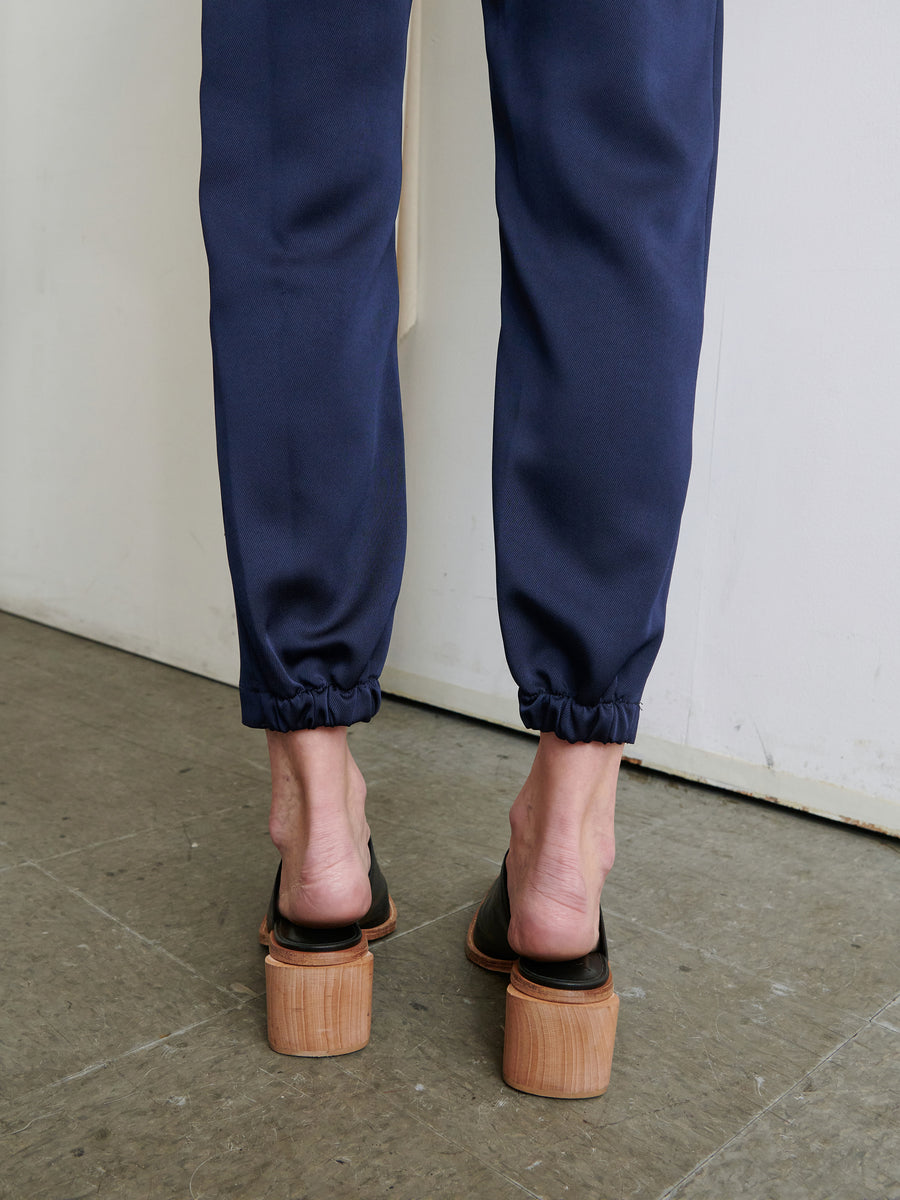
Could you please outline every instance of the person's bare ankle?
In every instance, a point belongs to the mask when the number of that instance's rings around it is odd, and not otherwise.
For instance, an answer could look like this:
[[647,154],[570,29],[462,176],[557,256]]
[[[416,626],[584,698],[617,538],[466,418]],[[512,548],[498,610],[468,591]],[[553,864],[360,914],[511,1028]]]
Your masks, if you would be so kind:
[[597,942],[600,894],[606,877],[613,864],[615,849],[613,823],[616,784],[623,746],[597,743],[569,744],[549,734],[542,734],[532,770],[510,813],[511,840],[507,868],[511,903],[510,944],[517,953],[536,959],[561,960],[579,957],[593,949]]
[[365,818],[365,782],[348,748],[346,728],[328,728],[284,734],[268,732],[268,739],[272,777],[272,800],[270,834],[283,859],[279,907],[284,916],[300,924],[325,927],[351,923],[365,914],[371,902],[368,846],[369,830]]

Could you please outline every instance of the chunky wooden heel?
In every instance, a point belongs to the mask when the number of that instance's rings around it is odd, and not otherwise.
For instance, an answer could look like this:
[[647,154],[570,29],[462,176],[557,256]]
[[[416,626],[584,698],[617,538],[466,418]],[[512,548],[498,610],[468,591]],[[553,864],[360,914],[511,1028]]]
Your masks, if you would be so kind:
[[279,945],[273,938],[265,961],[268,1032],[269,1045],[278,1053],[306,1057],[334,1056],[354,1052],[365,1046],[370,1038],[373,971],[373,958],[364,936],[356,947],[334,951],[294,951]]
[[507,996],[503,1064],[503,1081],[517,1090],[540,1096],[563,1098],[583,1098],[601,1096],[609,1086],[619,1002],[610,976],[603,986],[587,990],[574,990],[540,985],[524,977],[517,963],[512,970]]

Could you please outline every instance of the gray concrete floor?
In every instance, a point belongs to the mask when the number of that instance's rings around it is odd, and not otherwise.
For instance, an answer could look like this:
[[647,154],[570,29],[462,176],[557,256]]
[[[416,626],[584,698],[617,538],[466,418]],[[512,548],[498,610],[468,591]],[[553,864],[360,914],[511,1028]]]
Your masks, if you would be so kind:
[[15,618],[0,616],[3,653],[0,879],[4,949],[0,991],[0,1195],[18,1200],[116,1198],[484,1198],[890,1200],[900,1199],[900,944],[897,911],[900,842],[628,768],[620,785],[617,864],[603,897],[621,1013],[611,1089],[603,1099],[565,1102],[526,1097],[505,1087],[499,1075],[505,981],[469,965],[462,952],[466,926],[505,851],[508,808],[534,752],[530,738],[396,701],[350,736],[370,786],[369,820],[400,914],[397,934],[377,945],[373,1037],[366,1050],[340,1059],[307,1060],[276,1056],[266,1046],[263,957],[255,936],[277,861],[267,837],[267,777],[263,734],[239,726],[235,691],[224,686]]

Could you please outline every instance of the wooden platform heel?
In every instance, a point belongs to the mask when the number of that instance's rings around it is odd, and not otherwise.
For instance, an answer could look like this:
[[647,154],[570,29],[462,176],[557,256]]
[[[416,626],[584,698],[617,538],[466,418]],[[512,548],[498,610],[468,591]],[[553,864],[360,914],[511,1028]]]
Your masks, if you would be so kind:
[[367,1044],[370,1036],[373,974],[373,958],[366,939],[357,929],[358,940],[355,945],[335,950],[293,950],[282,945],[273,936],[265,962],[268,1040],[272,1050],[282,1054],[309,1057],[340,1055],[357,1051]]
[[277,873],[267,914],[259,929],[259,941],[269,949],[265,960],[268,1038],[271,1048],[279,1053],[307,1057],[332,1056],[355,1052],[365,1046],[370,1038],[374,960],[367,943],[388,934],[396,928],[396,910],[369,841],[372,902],[369,912],[357,923],[337,928],[311,928],[291,923],[278,910],[281,866]]
[[585,1098],[603,1095],[609,1085],[619,1002],[613,988],[603,916],[600,912],[597,947],[588,955],[564,962],[545,962],[518,957],[508,943],[510,912],[505,857],[499,874],[469,926],[466,947],[467,958],[484,969],[511,974],[507,994],[502,1077],[509,1086],[534,1095],[562,1098]]
[[[609,1086],[619,1003],[611,977],[600,987],[579,989],[541,985],[523,974],[520,963],[515,963],[507,990],[506,1017],[503,1057],[503,1078],[508,1085],[520,1091],[540,1096],[564,1098],[600,1097]],[[545,968],[564,964],[540,964]]]

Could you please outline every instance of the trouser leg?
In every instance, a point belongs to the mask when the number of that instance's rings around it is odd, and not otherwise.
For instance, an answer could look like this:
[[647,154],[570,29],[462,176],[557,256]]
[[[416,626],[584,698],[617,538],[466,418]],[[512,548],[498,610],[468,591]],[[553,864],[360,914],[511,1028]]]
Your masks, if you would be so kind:
[[409,0],[204,0],[203,21],[201,216],[209,261],[216,424],[226,539],[237,610],[241,658],[241,698],[244,723],[282,731],[368,720],[378,708],[378,678],[385,657],[401,574],[405,532],[402,437],[396,352],[397,296],[394,226],[399,196],[402,96]]
[[501,626],[525,725],[574,741],[633,741],[643,687],[661,642],[667,593],[690,466],[692,414],[701,332],[718,128],[722,0],[573,0],[483,0],[496,140],[496,189],[502,252],[502,326],[498,355],[494,439],[494,513]]

